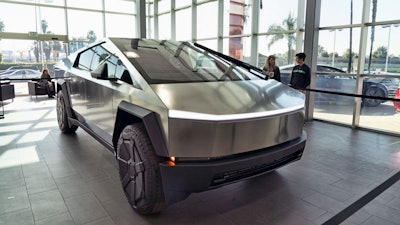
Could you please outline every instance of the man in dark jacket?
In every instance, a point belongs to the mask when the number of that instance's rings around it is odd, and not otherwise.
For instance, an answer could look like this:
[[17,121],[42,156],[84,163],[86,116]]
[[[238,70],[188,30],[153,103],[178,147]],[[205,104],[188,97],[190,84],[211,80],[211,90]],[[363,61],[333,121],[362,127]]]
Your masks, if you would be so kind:
[[305,53],[297,53],[296,56],[296,61],[297,65],[293,68],[290,82],[290,86],[296,89],[303,89],[308,87],[310,83],[311,76],[310,72],[310,68],[304,63],[304,61],[306,57]]

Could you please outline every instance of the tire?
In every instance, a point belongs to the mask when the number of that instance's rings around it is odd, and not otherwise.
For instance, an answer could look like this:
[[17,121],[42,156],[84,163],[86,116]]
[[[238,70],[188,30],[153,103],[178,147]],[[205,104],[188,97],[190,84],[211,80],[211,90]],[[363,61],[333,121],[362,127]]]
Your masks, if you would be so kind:
[[63,97],[63,94],[60,90],[57,95],[57,102],[56,107],[57,113],[57,117],[59,128],[63,133],[73,133],[77,130],[78,126],[74,125],[69,126],[68,119],[67,111],[66,110],[65,101]]
[[118,141],[117,152],[117,157],[121,182],[125,194],[132,208],[141,215],[148,215],[156,213],[162,210],[166,207],[162,189],[161,179],[158,162],[159,162],[146,131],[142,123],[129,125],[123,129]]
[[[384,91],[381,88],[377,87],[370,87],[365,91],[364,95],[368,96],[381,97],[385,97]],[[363,99],[363,104],[368,107],[375,107],[380,105],[383,101],[378,99],[366,98]]]

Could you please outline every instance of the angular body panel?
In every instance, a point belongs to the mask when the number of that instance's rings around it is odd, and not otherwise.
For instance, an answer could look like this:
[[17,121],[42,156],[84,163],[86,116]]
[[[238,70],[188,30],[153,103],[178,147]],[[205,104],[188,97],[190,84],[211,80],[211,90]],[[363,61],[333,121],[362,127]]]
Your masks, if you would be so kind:
[[[275,80],[264,80],[259,69],[196,44],[185,42],[176,42],[141,39],[115,39],[102,40],[70,56],[55,66],[55,74],[58,79],[57,87],[59,92],[57,105],[59,126],[64,133],[74,132],[79,125],[106,147],[116,154],[119,165],[121,180],[129,201],[141,214],[148,214],[159,210],[158,206],[164,202],[169,204],[182,200],[192,192],[202,191],[259,175],[270,171],[300,159],[305,147],[306,135],[303,130],[305,98],[303,94]],[[134,193],[145,193],[144,199]],[[157,200],[145,198],[157,195]]]

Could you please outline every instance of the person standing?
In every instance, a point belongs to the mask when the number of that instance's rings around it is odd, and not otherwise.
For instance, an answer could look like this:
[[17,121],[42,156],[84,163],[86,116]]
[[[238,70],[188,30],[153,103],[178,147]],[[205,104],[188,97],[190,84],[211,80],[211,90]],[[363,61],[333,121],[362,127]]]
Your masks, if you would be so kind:
[[55,93],[55,89],[53,83],[51,82],[51,78],[49,72],[50,71],[46,68],[44,69],[43,69],[41,77],[38,83],[40,87],[45,88],[47,92],[48,97],[50,98],[54,98]]
[[[297,53],[295,56],[297,65],[293,68],[291,76],[290,85],[292,87],[296,89],[303,89],[307,88],[310,84],[311,78],[310,68],[305,64],[306,53]],[[301,91],[304,93],[304,91],[302,90]]]
[[274,55],[270,55],[266,60],[265,64],[263,68],[263,72],[264,71],[266,75],[265,79],[274,79],[280,82],[281,82],[280,70],[278,66],[276,66],[275,61],[276,61],[276,57]]

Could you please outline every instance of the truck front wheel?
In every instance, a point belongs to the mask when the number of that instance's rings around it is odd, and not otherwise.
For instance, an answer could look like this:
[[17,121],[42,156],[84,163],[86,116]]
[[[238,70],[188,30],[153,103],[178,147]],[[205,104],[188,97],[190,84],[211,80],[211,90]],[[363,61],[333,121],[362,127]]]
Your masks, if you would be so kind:
[[143,124],[139,123],[126,126],[123,130],[119,138],[117,148],[117,157],[120,177],[123,189],[130,204],[134,210],[141,214],[146,215],[152,214],[160,211],[165,208],[165,202],[162,189],[161,179],[158,162],[159,162]]
[[74,125],[69,126],[67,111],[67,110],[64,98],[62,91],[59,91],[57,95],[56,112],[57,110],[57,119],[59,127],[60,130],[64,133],[73,133],[77,130],[78,126]]

